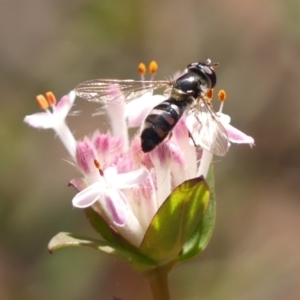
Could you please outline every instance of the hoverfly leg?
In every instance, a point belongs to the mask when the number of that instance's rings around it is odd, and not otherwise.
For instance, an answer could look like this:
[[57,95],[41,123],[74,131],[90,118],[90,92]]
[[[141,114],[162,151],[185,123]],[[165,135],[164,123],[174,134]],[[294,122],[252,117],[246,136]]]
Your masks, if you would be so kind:
[[193,143],[196,148],[199,148],[199,145],[197,145],[190,131],[188,129],[188,135],[190,139],[191,139]]

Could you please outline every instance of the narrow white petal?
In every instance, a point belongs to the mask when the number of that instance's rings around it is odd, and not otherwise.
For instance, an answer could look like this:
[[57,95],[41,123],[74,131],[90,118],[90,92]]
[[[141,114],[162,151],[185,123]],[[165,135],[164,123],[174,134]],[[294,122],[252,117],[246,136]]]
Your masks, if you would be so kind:
[[145,180],[148,175],[148,171],[146,169],[142,168],[131,172],[121,174],[117,174],[116,176],[115,186],[119,189],[124,189],[133,187],[141,183]]
[[145,180],[136,188],[133,191],[130,203],[133,212],[139,221],[142,227],[146,230],[158,209],[156,190],[153,180],[152,176],[149,174]]
[[250,146],[254,145],[254,139],[250,136],[247,135],[241,131],[234,127],[229,124],[223,124],[223,125],[227,132],[230,142],[238,144],[249,144]]
[[73,207],[74,206],[78,208],[85,208],[90,206],[96,202],[103,194],[104,193],[103,184],[100,182],[96,182],[83,190],[76,195],[72,200]]
[[122,103],[114,103],[106,105],[106,110],[110,120],[110,125],[113,136],[118,137],[122,137],[123,141],[123,150],[127,152],[129,145],[129,140],[128,131],[125,114],[125,104],[121,102]]
[[106,180],[110,183],[115,183],[116,178],[117,174],[117,168],[115,166],[111,166],[104,170],[104,176]]
[[169,195],[171,192],[171,153],[169,147],[167,143],[162,143],[157,146],[154,150],[150,152],[150,156],[155,170],[157,190],[157,199],[158,203],[157,204],[159,208],[161,205]]
[[145,234],[145,228],[143,228],[136,217],[131,210],[128,210],[128,215],[126,223],[122,226],[117,227],[117,231],[126,239],[131,243],[137,247],[139,247],[142,241]]
[[[58,119],[63,120],[66,118],[69,112],[73,105],[75,98],[74,98],[72,93],[71,93],[68,95],[66,95],[61,98],[53,109],[54,113]],[[70,94],[72,98],[69,97],[69,96]]]
[[55,125],[53,117],[54,116],[50,113],[43,112],[41,113],[37,113],[30,115],[29,115],[24,118],[24,122],[31,126],[35,128],[46,129],[53,128]]
[[218,112],[216,113],[219,118],[220,121],[223,125],[224,127],[224,123],[230,124],[229,123],[231,122],[231,118],[230,116],[223,113]]
[[203,150],[202,155],[198,171],[197,176],[204,176],[204,178],[206,178],[209,170],[210,165],[212,161],[213,155],[212,153],[204,149]]
[[105,199],[108,210],[109,210],[111,219],[114,224],[118,226],[124,226],[127,220],[128,216],[128,211],[129,209],[126,197],[125,196],[122,192],[116,189],[107,189],[105,195]]

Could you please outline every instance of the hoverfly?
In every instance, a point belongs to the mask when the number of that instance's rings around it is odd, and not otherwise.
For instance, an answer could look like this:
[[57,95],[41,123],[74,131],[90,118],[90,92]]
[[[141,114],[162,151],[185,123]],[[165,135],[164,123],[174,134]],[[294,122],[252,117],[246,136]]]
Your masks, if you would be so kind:
[[225,155],[228,150],[228,136],[217,115],[213,109],[211,104],[205,97],[206,92],[214,87],[216,83],[216,76],[214,68],[218,63],[213,63],[208,58],[205,63],[201,62],[197,62],[189,64],[186,69],[184,74],[177,79],[173,81],[164,80],[156,81],[135,80],[99,79],[87,81],[80,84],[74,89],[78,96],[89,101],[99,102],[104,104],[115,103],[121,101],[128,102],[137,98],[149,92],[162,87],[167,88],[170,93],[166,100],[154,107],[145,120],[141,132],[141,147],[144,152],[149,152],[162,142],[171,132],[185,112],[194,114],[195,118],[201,125],[197,141],[200,143],[196,145],[214,154],[221,156]]

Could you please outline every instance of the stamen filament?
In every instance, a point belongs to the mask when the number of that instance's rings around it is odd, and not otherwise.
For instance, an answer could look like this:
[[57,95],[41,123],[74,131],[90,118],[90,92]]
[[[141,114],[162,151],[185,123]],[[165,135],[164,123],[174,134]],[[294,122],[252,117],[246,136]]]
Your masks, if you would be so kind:
[[225,90],[220,90],[218,94],[218,98],[221,103],[219,108],[219,112],[221,113],[223,109],[225,100],[226,100],[226,94]]

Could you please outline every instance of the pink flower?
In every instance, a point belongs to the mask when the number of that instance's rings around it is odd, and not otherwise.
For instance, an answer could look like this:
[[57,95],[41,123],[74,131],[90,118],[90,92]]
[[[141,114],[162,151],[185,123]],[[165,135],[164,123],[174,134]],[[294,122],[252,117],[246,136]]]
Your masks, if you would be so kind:
[[[241,143],[254,144],[254,139],[230,125],[230,117],[222,113],[223,103],[219,112],[212,117],[209,111],[201,115],[196,112],[196,103],[178,122],[172,132],[172,136],[168,137],[152,151],[146,154],[142,151],[140,138],[138,133],[130,141],[128,132],[130,127],[140,127],[144,120],[153,108],[168,97],[168,90],[165,96],[159,95],[153,96],[151,92],[126,104],[122,101],[123,95],[117,85],[112,85],[110,97],[121,101],[108,101],[104,108],[110,120],[110,132],[104,133],[97,131],[90,137],[86,137],[77,143],[65,122],[67,116],[75,100],[75,93],[71,92],[56,104],[51,93],[45,98],[39,95],[38,100],[45,112],[25,117],[24,121],[31,126],[44,129],[53,128],[71,155],[75,165],[81,174],[81,178],[76,178],[70,181],[70,185],[74,186],[78,192],[72,199],[73,206],[81,209],[90,207],[104,219],[112,228],[135,246],[140,246],[148,226],[160,207],[175,188],[185,181],[201,175],[206,177],[214,153],[225,155],[229,147],[229,143]],[[218,129],[218,122],[207,125],[212,119],[218,121],[223,125]],[[219,143],[223,148],[219,149],[215,147],[214,143]],[[195,144],[203,147],[195,147],[189,136],[192,136]],[[204,126],[209,126],[209,131],[203,131]],[[154,74],[156,69],[154,64]]]

